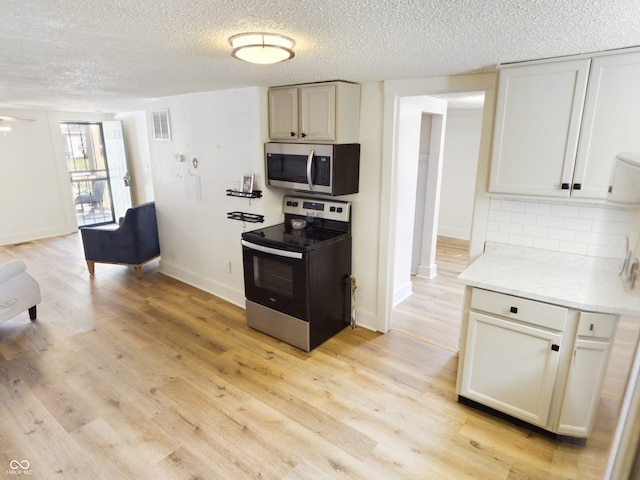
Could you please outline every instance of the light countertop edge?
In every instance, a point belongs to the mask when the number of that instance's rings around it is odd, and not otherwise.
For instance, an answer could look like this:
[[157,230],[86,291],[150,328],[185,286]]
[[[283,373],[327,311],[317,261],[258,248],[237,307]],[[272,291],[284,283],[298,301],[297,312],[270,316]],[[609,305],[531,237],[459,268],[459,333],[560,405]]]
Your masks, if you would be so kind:
[[627,291],[617,271],[591,262],[576,262],[574,256],[569,255],[565,258],[553,251],[547,259],[538,252],[531,252],[524,247],[510,247],[506,249],[496,248],[489,249],[465,269],[457,279],[466,285],[580,310],[593,312],[640,317],[640,294],[635,290],[631,292]]

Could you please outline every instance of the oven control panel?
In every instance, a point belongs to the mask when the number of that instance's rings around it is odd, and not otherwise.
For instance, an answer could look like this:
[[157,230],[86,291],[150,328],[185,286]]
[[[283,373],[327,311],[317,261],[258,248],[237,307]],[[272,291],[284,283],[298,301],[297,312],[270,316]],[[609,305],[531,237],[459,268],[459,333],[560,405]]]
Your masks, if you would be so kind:
[[285,196],[283,200],[283,213],[304,216],[310,216],[345,222],[349,222],[350,218],[351,202],[313,198],[289,196]]

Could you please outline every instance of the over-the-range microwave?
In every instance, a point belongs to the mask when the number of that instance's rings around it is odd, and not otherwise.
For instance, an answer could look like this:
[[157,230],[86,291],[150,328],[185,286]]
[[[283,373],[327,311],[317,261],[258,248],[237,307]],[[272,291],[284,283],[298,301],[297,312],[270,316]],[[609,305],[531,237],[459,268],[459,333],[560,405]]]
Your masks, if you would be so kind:
[[305,192],[333,195],[343,195],[358,193],[359,174],[360,144],[310,144],[276,143],[265,143],[266,179],[269,186]]

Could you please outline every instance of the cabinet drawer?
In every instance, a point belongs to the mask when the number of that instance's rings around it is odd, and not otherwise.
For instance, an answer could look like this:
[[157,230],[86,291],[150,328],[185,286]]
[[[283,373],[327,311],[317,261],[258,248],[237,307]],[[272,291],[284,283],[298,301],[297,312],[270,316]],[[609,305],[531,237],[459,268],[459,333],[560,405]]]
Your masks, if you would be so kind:
[[614,335],[618,318],[616,315],[612,315],[589,312],[581,312],[579,316],[578,331],[578,336],[583,336],[603,338],[610,338]]
[[471,308],[526,322],[535,325],[559,331],[564,331],[568,315],[568,309],[564,307],[543,303],[536,301],[490,291],[474,288],[472,292],[471,304]]

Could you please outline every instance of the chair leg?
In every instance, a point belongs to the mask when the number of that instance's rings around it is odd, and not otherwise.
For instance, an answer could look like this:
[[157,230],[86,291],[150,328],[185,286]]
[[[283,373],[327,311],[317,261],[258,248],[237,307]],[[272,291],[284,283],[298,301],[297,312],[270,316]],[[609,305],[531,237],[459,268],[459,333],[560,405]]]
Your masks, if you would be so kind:
[[137,279],[137,280],[141,280],[142,278],[142,266],[140,265],[135,265],[134,267]]
[[90,260],[86,260],[87,265],[90,275],[94,275],[95,267],[95,262]]
[[36,313],[37,307],[34,305],[28,309],[30,319],[33,321],[35,321],[37,317],[37,311]]

